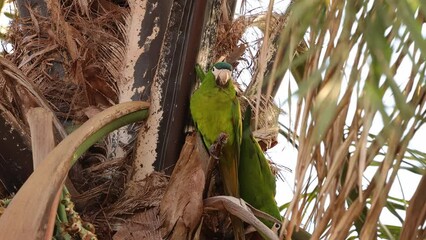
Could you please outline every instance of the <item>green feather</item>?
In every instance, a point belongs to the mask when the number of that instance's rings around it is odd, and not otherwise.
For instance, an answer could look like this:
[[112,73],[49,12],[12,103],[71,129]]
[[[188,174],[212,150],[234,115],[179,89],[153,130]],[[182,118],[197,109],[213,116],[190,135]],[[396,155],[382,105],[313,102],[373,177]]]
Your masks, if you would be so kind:
[[[218,86],[214,75],[211,70],[205,74],[200,87],[193,94],[190,101],[190,109],[194,122],[202,136],[206,147],[209,148],[215,141],[221,133],[228,134],[228,139],[222,149],[222,153],[219,157],[219,168],[223,181],[225,193],[230,196],[236,197],[240,197],[238,179],[238,169],[240,154],[240,148],[242,133],[242,127],[240,105],[231,78],[225,86]],[[235,240],[244,238],[243,224],[241,220],[231,215],[231,221],[233,226],[234,236]],[[231,69],[225,63],[219,63],[214,66],[219,69]],[[198,77],[203,74],[197,73]],[[200,68],[195,71],[199,72]]]
[[197,64],[195,68],[196,72],[196,76],[198,77],[201,82],[203,81],[205,77],[205,73],[204,72],[201,68],[201,66]]
[[223,88],[217,85],[212,71],[208,71],[205,75],[201,85],[194,93],[190,101],[190,108],[193,119],[202,136],[206,146],[208,149],[222,132],[228,134],[228,139],[222,150],[222,154],[219,158],[219,166],[224,183],[225,193],[230,196],[239,197],[238,180],[238,169],[240,150],[239,150],[241,141],[242,129],[240,107],[232,81]]
[[214,67],[218,69],[227,69],[231,71],[232,71],[232,67],[229,63],[225,62],[218,62],[214,64]]
[[[250,128],[251,112],[250,105],[246,111],[243,124],[243,133],[241,147],[241,160],[239,166],[239,176],[240,194],[243,199],[255,208],[264,212],[280,220],[282,220],[276,201],[275,202],[276,186],[275,177],[272,173],[267,160],[258,143],[254,138]],[[272,227],[273,223],[269,221],[263,221],[268,227]]]

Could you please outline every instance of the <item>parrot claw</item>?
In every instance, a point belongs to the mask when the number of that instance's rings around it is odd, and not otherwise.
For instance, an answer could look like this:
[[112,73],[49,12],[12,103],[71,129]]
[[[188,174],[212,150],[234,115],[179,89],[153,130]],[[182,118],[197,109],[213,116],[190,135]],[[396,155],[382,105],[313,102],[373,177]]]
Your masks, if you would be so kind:
[[228,135],[227,134],[222,132],[223,133],[220,133],[215,142],[210,146],[209,151],[210,154],[214,159],[219,160],[219,157],[221,153],[223,147],[227,141],[228,137]]
[[219,155],[217,155],[214,153],[212,152],[214,151],[210,151],[210,154],[213,159],[218,160],[219,160]]

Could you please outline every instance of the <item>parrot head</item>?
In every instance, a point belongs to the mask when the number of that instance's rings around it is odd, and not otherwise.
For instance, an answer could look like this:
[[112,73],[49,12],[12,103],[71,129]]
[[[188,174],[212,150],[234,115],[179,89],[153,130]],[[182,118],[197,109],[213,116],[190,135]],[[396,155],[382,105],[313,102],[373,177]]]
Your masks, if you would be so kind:
[[213,75],[215,76],[216,84],[220,86],[220,87],[224,87],[227,86],[228,83],[231,78],[232,67],[229,63],[223,62],[219,62],[215,64],[214,65],[212,71]]

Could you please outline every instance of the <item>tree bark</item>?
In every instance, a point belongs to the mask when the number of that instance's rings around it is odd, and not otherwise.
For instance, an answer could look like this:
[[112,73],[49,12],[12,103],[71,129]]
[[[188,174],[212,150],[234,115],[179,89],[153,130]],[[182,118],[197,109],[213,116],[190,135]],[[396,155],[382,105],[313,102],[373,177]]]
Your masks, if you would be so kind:
[[31,160],[32,158],[31,151],[28,147],[29,143],[25,142],[29,140],[24,138],[26,133],[18,132],[19,127],[7,121],[5,116],[7,112],[0,108],[0,144],[1,148],[0,155],[0,199],[9,196],[13,193],[17,192],[18,190],[33,171]]
[[[140,20],[134,19],[129,26],[129,49],[136,49],[128,51],[126,64],[127,68],[120,88],[127,91],[122,93],[120,101],[139,99],[151,100],[150,116],[143,129],[138,136],[135,155],[133,180],[139,181],[154,170],[161,171],[163,170],[170,174],[183,146],[185,134],[184,129],[189,119],[189,100],[195,80],[195,66],[200,45],[205,46],[205,41],[206,31],[211,30],[212,34],[207,37],[215,37],[215,29],[206,27],[213,11],[215,25],[219,21],[220,11],[217,11],[220,1],[201,1],[180,0],[176,1],[145,1],[137,5],[131,2],[132,16],[138,11],[143,14]],[[211,51],[213,44],[209,44],[207,48]],[[133,36],[138,36],[138,41],[133,40]],[[140,54],[130,55],[138,50]],[[131,139],[131,137],[124,137],[124,139]],[[131,133],[131,130],[123,134]]]

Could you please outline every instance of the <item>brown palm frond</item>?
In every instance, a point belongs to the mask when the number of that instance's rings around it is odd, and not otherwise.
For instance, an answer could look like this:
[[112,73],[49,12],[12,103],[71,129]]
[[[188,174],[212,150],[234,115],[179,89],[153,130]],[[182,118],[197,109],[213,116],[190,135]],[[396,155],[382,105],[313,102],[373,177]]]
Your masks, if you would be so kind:
[[[289,238],[294,226],[300,226],[306,221],[316,223],[312,238],[344,239],[355,222],[362,218],[357,230],[361,239],[372,239],[377,235],[378,219],[385,205],[389,191],[400,168],[404,154],[411,139],[424,122],[425,86],[422,80],[415,80],[416,76],[424,79],[424,74],[416,75],[424,69],[424,58],[413,59],[409,78],[396,82],[395,73],[404,70],[400,60],[411,53],[405,46],[411,42],[400,43],[402,51],[395,54],[397,61],[391,64],[391,42],[401,37],[398,32],[400,22],[405,18],[393,11],[395,5],[386,5],[386,11],[380,11],[378,5],[370,9],[355,3],[344,5],[337,2],[326,5],[322,1],[310,2],[302,1],[294,5],[292,17],[282,35],[280,46],[285,49],[280,68],[291,69],[296,64],[304,63],[303,81],[299,83],[299,99],[295,124],[299,137],[298,160],[295,173],[296,179],[295,194],[286,214],[290,219],[286,224]],[[309,26],[310,30],[308,40],[309,49],[306,61],[302,61],[300,55],[292,57],[299,41]],[[395,105],[392,111],[387,111],[382,99],[385,92],[393,93]],[[378,166],[370,183],[366,187],[363,179],[374,160],[378,162]],[[383,120],[383,125],[373,140],[369,137],[379,115]],[[316,195],[309,194],[314,184],[317,191]],[[312,211],[307,211],[311,201],[315,206]],[[390,31],[386,32],[381,24],[386,24]],[[350,75],[345,77],[346,68],[350,68]],[[308,183],[311,178],[317,178],[316,183]],[[364,17],[358,19],[355,15],[356,11]],[[386,149],[384,156],[380,158],[382,149]],[[304,18],[298,18],[295,13],[300,14]],[[421,52],[420,47],[413,51]],[[367,66],[369,57],[372,62]],[[398,19],[395,21],[386,21],[390,19]],[[346,129],[347,122],[351,125]]]
[[81,110],[91,105],[110,106],[118,101],[116,82],[119,78],[126,40],[124,30],[125,19],[128,13],[126,9],[117,7],[113,9],[108,5],[110,11],[106,12],[102,1],[89,2],[80,0],[77,5],[69,5],[66,12],[58,5],[56,1],[52,1],[48,7],[52,13],[53,20],[42,16],[37,12],[30,9],[31,19],[17,19],[12,25],[8,39],[14,47],[14,52],[6,57],[16,64],[39,88],[59,115],[79,121],[84,120],[84,114],[81,114]]
[[426,196],[423,192],[426,187],[426,173],[422,178],[414,195],[410,202],[409,208],[407,210],[407,215],[406,220],[404,223],[403,229],[401,233],[401,239],[424,239],[426,236],[426,232],[424,226],[425,221],[426,223]]
[[[287,134],[291,140],[297,140],[299,154],[295,173],[296,177],[295,195],[286,214],[292,218],[287,223],[287,238],[291,233],[290,229],[311,223],[315,225],[314,238],[324,237],[343,240],[353,225],[361,238],[373,238],[378,235],[383,236],[391,235],[398,238],[401,227],[396,227],[391,231],[378,221],[383,208],[389,208],[389,191],[401,167],[406,161],[409,143],[424,123],[425,87],[425,46],[419,35],[417,21],[423,13],[420,9],[416,19],[414,11],[401,9],[409,8],[405,1],[397,2],[378,1],[370,10],[366,2],[345,2],[299,1],[291,3],[285,15],[271,14],[279,19],[268,23],[273,27],[266,29],[266,13],[253,22],[264,34],[269,31],[273,40],[261,64],[268,63],[266,82],[258,81],[259,65],[253,63],[259,60],[261,45],[256,48],[250,59],[244,59],[253,78],[242,101],[242,110],[247,102],[254,102],[249,98],[255,94],[254,103],[260,99],[258,121],[277,116],[266,110],[268,95],[274,96],[285,73],[290,73],[297,84],[297,90],[289,89],[288,93],[298,95],[299,99],[296,110],[296,118],[290,120],[294,126]],[[383,99],[385,94],[393,96],[395,103],[391,111]],[[424,175],[424,165],[418,166],[414,164],[411,169],[415,173]],[[377,118],[383,118],[383,127],[377,131]],[[398,79],[396,73],[409,72],[410,76]],[[372,168],[375,172],[374,178],[366,173]],[[410,29],[403,34],[400,29],[401,25]],[[363,178],[372,179],[367,186]],[[289,97],[289,110],[293,108]],[[414,217],[421,217],[419,210]],[[260,98],[256,91],[264,94]],[[409,59],[410,65],[403,64]],[[419,156],[417,162],[423,162]]]
[[[253,123],[253,134],[258,141],[261,147],[265,151],[271,148],[277,144],[277,139],[279,130],[278,123],[278,118],[281,111],[275,104],[272,99],[267,100],[264,96],[261,95],[260,108],[258,115],[252,114],[254,123],[258,119],[258,124],[257,129]],[[250,105],[252,110],[254,110],[257,103],[257,98],[256,94],[251,96],[244,96],[240,98],[241,108],[241,113],[245,112],[247,106]]]

